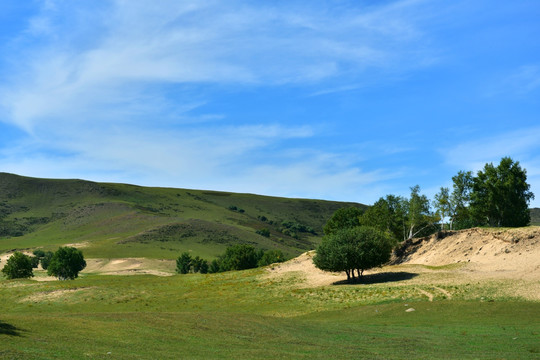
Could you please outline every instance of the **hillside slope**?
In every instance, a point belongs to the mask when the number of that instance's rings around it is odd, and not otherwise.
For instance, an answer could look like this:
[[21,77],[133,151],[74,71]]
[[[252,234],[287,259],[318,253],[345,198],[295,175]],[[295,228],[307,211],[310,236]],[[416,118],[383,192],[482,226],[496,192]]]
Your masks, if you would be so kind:
[[[80,180],[58,180],[29,178],[0,172],[0,253],[10,250],[42,248],[52,250],[63,244],[74,244],[84,249],[85,257],[104,258],[137,257],[175,259],[181,251],[190,251],[195,255],[211,258],[223,252],[226,246],[236,243],[250,244],[262,249],[280,249],[291,257],[316,247],[322,235],[322,227],[335,210],[348,206],[364,206],[360,204],[315,200],[280,198],[247,194],[167,188],[153,188],[122,184],[98,183]],[[262,229],[269,229],[269,238],[256,233]]]

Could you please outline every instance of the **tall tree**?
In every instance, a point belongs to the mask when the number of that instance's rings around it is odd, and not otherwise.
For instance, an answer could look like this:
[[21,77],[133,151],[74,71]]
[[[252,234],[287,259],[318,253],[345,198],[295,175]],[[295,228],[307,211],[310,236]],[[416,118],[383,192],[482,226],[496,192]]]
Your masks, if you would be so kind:
[[530,213],[528,207],[530,200],[534,199],[534,195],[530,190],[530,186],[527,182],[527,178],[526,171],[520,167],[519,162],[515,162],[509,157],[505,157],[501,159],[500,164],[496,167],[491,163],[485,165],[483,171],[479,171],[473,182],[473,190],[471,196],[471,211],[475,219],[481,224],[493,226],[516,227],[525,226],[529,224],[530,220]]
[[334,212],[334,213],[323,228],[324,234],[328,235],[336,232],[342,229],[355,227],[360,225],[359,217],[364,213],[360,208],[354,207],[349,207],[347,208],[341,208]]
[[434,205],[437,211],[436,214],[439,216],[441,224],[441,229],[445,230],[444,229],[444,222],[446,218],[451,214],[452,210],[452,204],[450,198],[449,188],[445,187],[441,187],[439,192],[434,197]]
[[420,195],[420,189],[419,185],[410,188],[411,194],[407,204],[407,222],[408,234],[407,239],[411,239],[431,226],[436,222],[436,218],[430,214],[430,206],[428,198],[424,195]]
[[184,252],[177,258],[176,262],[177,266],[176,268],[176,272],[180,274],[188,274],[191,269],[193,260],[189,252]]
[[407,200],[399,196],[391,195],[391,194],[382,199],[382,197],[364,212],[360,219],[361,226],[370,226],[388,232],[398,241],[406,239],[407,234],[405,222],[406,216]]
[[465,228],[473,226],[470,214],[469,207],[473,183],[473,176],[471,171],[459,171],[456,176],[452,177],[453,183],[453,190],[451,196],[451,206],[452,212],[450,216],[451,218],[451,228]]

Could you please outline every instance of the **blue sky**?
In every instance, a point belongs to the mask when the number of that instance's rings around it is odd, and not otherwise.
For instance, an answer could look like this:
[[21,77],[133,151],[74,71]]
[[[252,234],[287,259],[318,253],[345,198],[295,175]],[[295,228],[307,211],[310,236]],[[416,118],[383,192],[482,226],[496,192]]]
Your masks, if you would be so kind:
[[510,156],[526,168],[532,191],[538,195],[530,206],[540,206],[540,16],[540,1],[440,1],[436,0],[384,1],[341,0],[309,1],[187,1],[113,0],[109,1],[3,0],[0,4],[0,171],[39,177],[72,178],[146,185],[246,192],[278,196],[354,201],[370,204],[386,194],[408,195],[410,186],[418,184],[429,198],[442,186],[451,186],[451,177],[461,170],[479,171],[486,162],[498,163],[503,156]]

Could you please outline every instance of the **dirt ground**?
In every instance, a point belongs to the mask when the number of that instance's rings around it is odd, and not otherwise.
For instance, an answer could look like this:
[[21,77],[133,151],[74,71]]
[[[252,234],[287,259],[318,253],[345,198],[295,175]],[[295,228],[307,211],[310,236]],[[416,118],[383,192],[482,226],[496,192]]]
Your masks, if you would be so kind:
[[[391,265],[365,272],[373,279],[377,277],[383,279],[405,273],[423,274],[413,279],[404,279],[409,284],[422,284],[428,282],[463,284],[474,281],[507,280],[514,280],[516,294],[532,300],[540,300],[540,226],[515,229],[482,229],[476,228],[450,232],[410,241],[402,247],[402,256],[394,258]],[[297,287],[309,287],[326,286],[342,282],[346,279],[345,273],[328,273],[315,268],[312,258],[316,252],[311,251],[289,261],[268,268],[268,278],[275,278],[294,274],[300,280]],[[435,287],[436,292],[445,293],[444,289]],[[427,298],[432,298],[432,294],[426,294]],[[445,295],[451,298],[451,293]]]

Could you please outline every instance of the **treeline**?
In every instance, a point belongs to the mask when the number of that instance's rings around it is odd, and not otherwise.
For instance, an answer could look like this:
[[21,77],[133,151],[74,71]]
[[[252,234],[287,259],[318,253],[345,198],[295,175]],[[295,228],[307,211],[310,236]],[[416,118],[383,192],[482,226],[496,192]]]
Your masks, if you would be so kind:
[[534,196],[527,181],[526,170],[520,167],[519,162],[514,162],[510,157],[504,157],[498,166],[488,163],[474,177],[471,171],[460,171],[452,179],[452,189],[442,186],[432,201],[422,194],[418,185],[411,187],[411,192],[408,198],[390,194],[382,197],[364,212],[357,208],[346,208],[338,210],[324,227],[325,234],[330,234],[341,228],[348,228],[356,226],[370,226],[389,233],[397,240],[401,241],[420,236],[426,236],[442,229],[461,229],[479,226],[506,227],[516,227],[527,226],[530,222],[529,202]]
[[253,246],[244,244],[238,244],[227,247],[226,252],[210,262],[197,256],[193,257],[187,252],[182,253],[176,261],[176,272],[180,274],[186,274],[191,272],[196,273],[215,273],[236,270],[242,270],[264,266],[285,261],[286,259],[282,251],[278,250],[256,250]]

